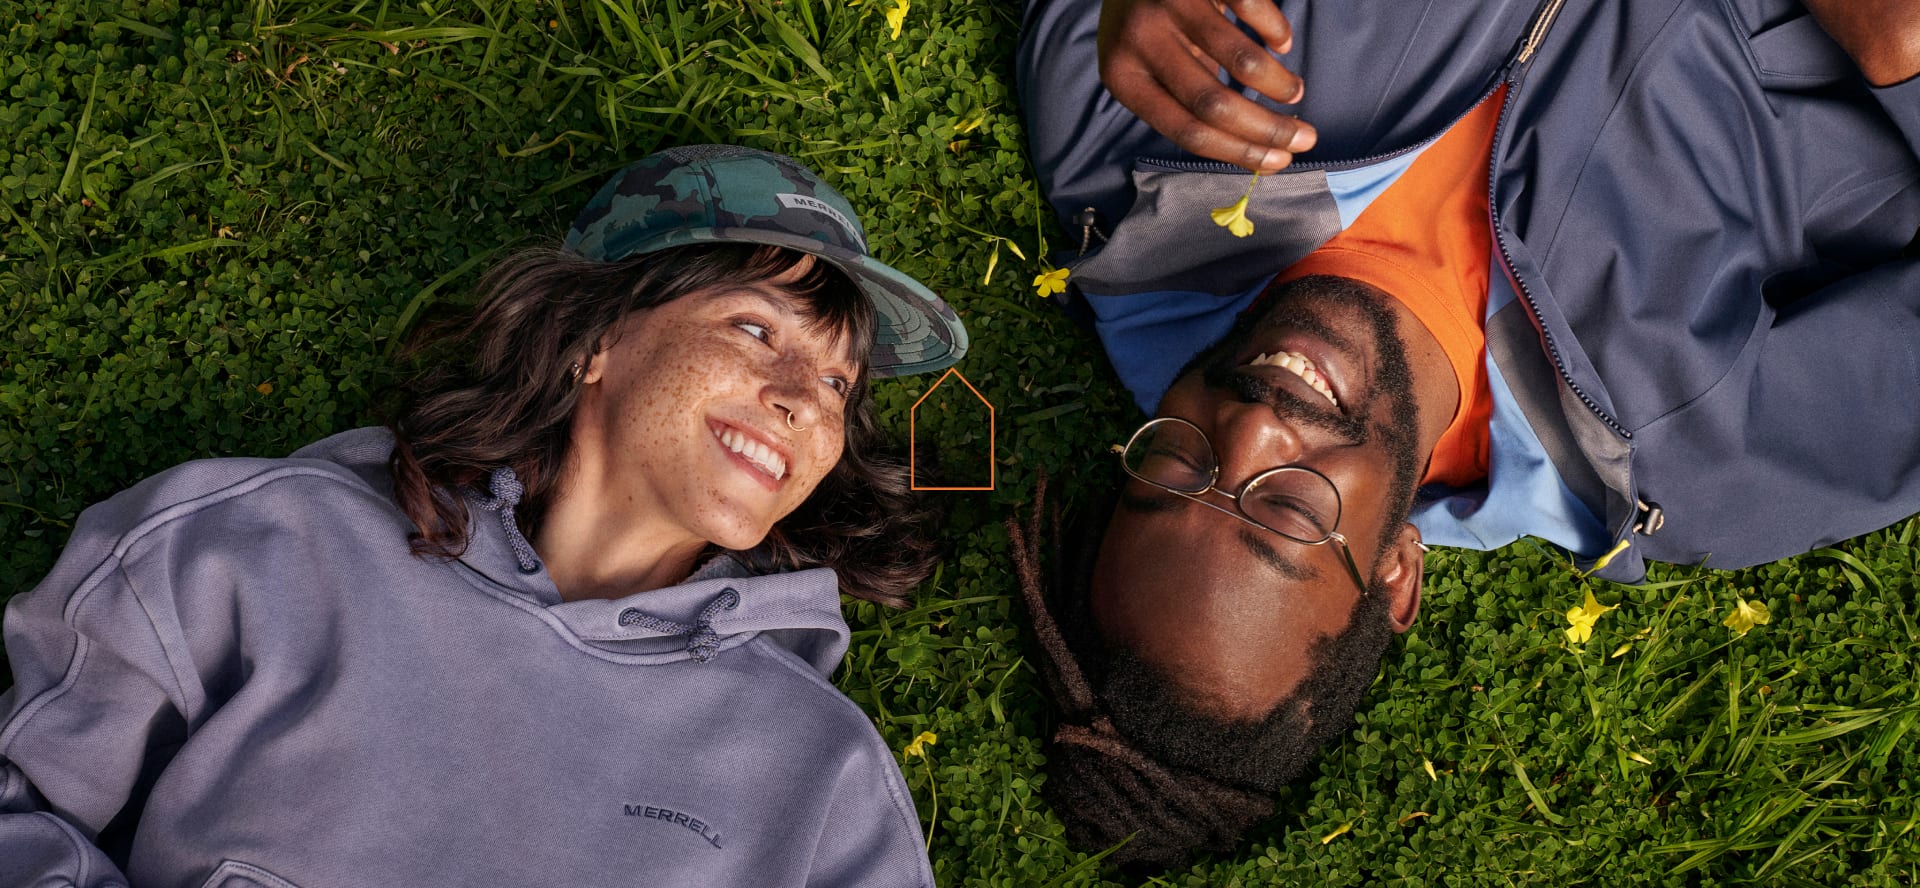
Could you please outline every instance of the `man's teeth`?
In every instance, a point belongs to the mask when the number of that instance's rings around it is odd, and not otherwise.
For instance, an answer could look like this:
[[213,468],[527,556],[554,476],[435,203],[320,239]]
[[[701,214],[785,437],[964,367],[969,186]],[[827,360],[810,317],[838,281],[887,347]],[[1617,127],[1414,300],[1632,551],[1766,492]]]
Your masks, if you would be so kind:
[[783,459],[767,447],[729,428],[715,433],[716,438],[732,451],[741,455],[759,467],[776,480],[784,478],[786,467]]
[[1276,366],[1288,370],[1301,378],[1337,408],[1338,402],[1325,380],[1311,360],[1295,352],[1282,352],[1269,355],[1264,352],[1248,363],[1252,365],[1263,366]]

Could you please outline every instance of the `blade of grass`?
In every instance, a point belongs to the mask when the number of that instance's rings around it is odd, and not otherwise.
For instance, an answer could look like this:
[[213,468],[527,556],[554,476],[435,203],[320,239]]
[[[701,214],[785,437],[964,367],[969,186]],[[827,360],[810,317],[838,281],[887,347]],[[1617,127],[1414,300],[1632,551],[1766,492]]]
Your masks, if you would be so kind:
[[1526,794],[1536,808],[1551,822],[1555,824],[1563,824],[1563,819],[1551,811],[1543,797],[1530,779],[1526,770],[1518,758],[1509,752],[1510,763],[1514,774],[1521,784]]
[[771,25],[781,43],[817,76],[828,84],[829,92],[838,88],[838,81],[823,65],[818,51],[804,36],[782,17],[774,13],[760,0],[747,0],[747,6]]
[[1829,547],[1812,552],[1811,556],[1826,556],[1840,562],[1856,571],[1872,583],[1877,590],[1884,591],[1884,585],[1876,573],[1871,570],[1856,557],[1849,553],[1836,548]]
[[436,293],[445,285],[460,278],[477,266],[495,256],[505,246],[497,246],[491,249],[477,253],[434,281],[414,295],[396,320],[384,353],[387,358],[392,358],[418,313],[428,305]]
[[103,63],[97,61],[89,85],[88,99],[75,131],[65,172],[58,187],[58,193],[66,197],[72,197],[72,183],[78,171],[80,157],[85,136],[90,126],[91,118],[103,69]]

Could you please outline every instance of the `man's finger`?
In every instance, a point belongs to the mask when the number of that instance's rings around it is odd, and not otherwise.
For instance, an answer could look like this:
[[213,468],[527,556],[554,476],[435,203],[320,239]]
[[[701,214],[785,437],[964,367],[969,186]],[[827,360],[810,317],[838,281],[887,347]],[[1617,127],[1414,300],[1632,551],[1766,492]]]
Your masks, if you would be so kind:
[[[1265,142],[1257,142],[1211,124],[1197,116],[1182,97],[1178,97],[1145,70],[1109,70],[1109,91],[1145,122],[1184,150],[1194,154],[1264,172],[1274,172],[1292,162],[1293,151]],[[1269,112],[1220,85],[1196,65],[1178,66],[1197,73],[1225,96],[1201,99],[1203,106],[1213,107],[1212,102],[1240,102],[1259,113],[1273,118],[1276,126],[1289,126],[1286,144],[1292,142],[1291,125],[1311,133],[1311,128],[1296,120]]]
[[[1291,155],[1309,149],[1317,138],[1311,127],[1296,118],[1266,108],[1221,83],[1207,66],[1170,61],[1153,70],[1160,86],[1185,110],[1184,118],[1169,124],[1181,128],[1169,129],[1142,114],[1143,119],[1188,151],[1254,169],[1277,170],[1262,157],[1266,151],[1276,151],[1285,156],[1281,163],[1291,162]],[[1179,129],[1191,131],[1184,139]]]
[[1285,103],[1295,102],[1302,93],[1304,85],[1301,79],[1272,56],[1266,48],[1248,38],[1234,23],[1223,16],[1202,14],[1179,20],[1179,24],[1187,39],[1200,46],[1234,80],[1273,100]]
[[1284,53],[1290,51],[1293,37],[1290,23],[1273,0],[1230,0],[1226,4],[1240,21],[1252,28],[1267,46],[1277,52]]

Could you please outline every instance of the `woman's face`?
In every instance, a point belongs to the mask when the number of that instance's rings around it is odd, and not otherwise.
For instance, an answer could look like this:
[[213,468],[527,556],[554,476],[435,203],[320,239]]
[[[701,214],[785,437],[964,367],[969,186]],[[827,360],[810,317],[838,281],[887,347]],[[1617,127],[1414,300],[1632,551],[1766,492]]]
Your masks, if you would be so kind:
[[612,499],[608,507],[662,516],[697,538],[735,550],[759,545],[773,525],[803,502],[842,456],[847,400],[860,368],[849,352],[853,343],[827,329],[808,329],[804,303],[785,288],[811,268],[810,255],[788,272],[761,283],[698,291],[660,306],[628,315],[582,374],[582,392],[574,429],[577,457],[602,464],[602,489],[581,492]]

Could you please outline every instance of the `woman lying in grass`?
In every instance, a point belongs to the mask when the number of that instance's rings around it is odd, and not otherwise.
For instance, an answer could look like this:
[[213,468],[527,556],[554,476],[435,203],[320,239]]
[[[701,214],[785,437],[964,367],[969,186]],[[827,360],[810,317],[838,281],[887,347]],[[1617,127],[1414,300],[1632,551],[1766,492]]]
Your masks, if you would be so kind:
[[790,159],[743,149],[704,147],[658,153],[619,173],[577,218],[564,249],[519,255],[489,272],[472,322],[440,336],[436,362],[402,391],[391,427],[349,430],[281,459],[199,460],[160,474],[85,512],[51,575],[8,606],[5,643],[17,683],[0,702],[0,885],[931,885],[919,824],[902,778],[868,718],[826,681],[849,642],[837,592],[896,605],[931,566],[930,548],[901,464],[879,457],[867,377],[945,368],[966,349],[964,328],[932,292],[871,259],[845,199]]

